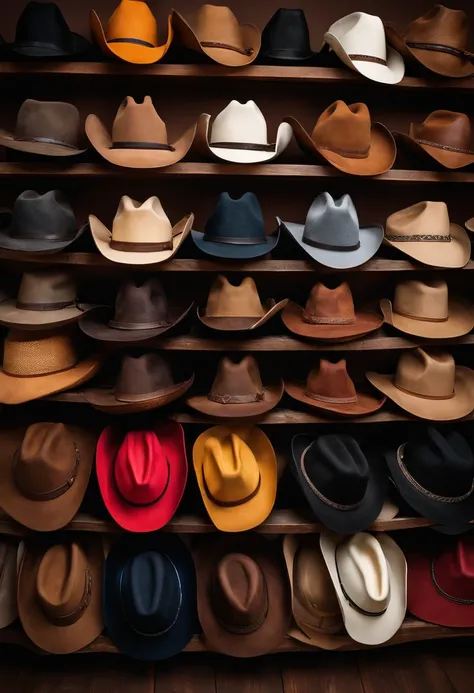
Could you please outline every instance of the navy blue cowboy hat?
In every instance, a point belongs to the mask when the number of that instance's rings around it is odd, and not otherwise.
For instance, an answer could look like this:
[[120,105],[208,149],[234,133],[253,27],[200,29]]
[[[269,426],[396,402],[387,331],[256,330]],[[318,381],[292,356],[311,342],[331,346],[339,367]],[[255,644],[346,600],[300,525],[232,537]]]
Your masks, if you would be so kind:
[[199,629],[197,617],[196,594],[196,575],[192,556],[181,539],[173,534],[154,533],[145,536],[126,538],[113,546],[106,560],[104,579],[104,613],[107,632],[114,643],[122,652],[136,659],[148,661],[156,661],[169,658],[181,652]]

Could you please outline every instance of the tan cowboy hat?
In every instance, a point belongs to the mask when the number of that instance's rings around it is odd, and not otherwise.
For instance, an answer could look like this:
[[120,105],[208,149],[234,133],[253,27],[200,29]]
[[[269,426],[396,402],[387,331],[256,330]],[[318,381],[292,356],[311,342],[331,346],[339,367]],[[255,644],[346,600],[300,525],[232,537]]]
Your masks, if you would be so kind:
[[137,103],[132,97],[128,96],[123,101],[114,120],[111,135],[98,117],[92,114],[87,117],[85,125],[86,133],[91,143],[103,158],[112,163],[119,166],[134,168],[158,168],[167,166],[178,162],[187,154],[193,142],[196,129],[196,125],[191,126],[176,142],[169,144],[166,126],[156,111],[150,96],[145,96],[143,103]]
[[448,210],[446,203],[439,201],[422,201],[389,216],[386,223],[384,241],[388,244],[418,261],[430,266],[445,268],[460,268],[465,266],[470,259],[471,249],[470,238],[464,229],[456,224],[450,222]]
[[179,249],[191,230],[194,219],[194,214],[188,214],[172,227],[170,220],[166,214],[160,201],[156,196],[151,197],[142,204],[125,195],[121,199],[112,224],[112,232],[94,215],[89,215],[89,223],[92,236],[97,247],[101,254],[111,261],[123,264],[140,265],[155,264],[171,259]]
[[218,530],[228,532],[238,532],[252,529],[265,521],[273,508],[276,496],[277,484],[277,464],[274,450],[268,437],[258,427],[241,427],[215,426],[202,433],[195,442],[193,448],[193,460],[197,481],[206,510]]
[[240,24],[229,7],[206,4],[198,9],[192,19],[187,19],[175,10],[172,11],[172,26],[180,43],[188,49],[204,54],[217,63],[231,67],[245,66],[253,62],[259,53],[261,42],[260,31],[253,24]]
[[370,372],[365,375],[371,384],[407,412],[420,418],[432,421],[450,421],[465,417],[474,410],[474,372],[469,368],[456,365],[453,357],[447,353],[427,352],[420,347],[403,353],[399,359],[395,375],[387,375]]
[[381,299],[380,306],[386,323],[407,334],[430,339],[455,338],[469,333],[474,327],[474,306],[463,299],[448,297],[448,285],[443,279],[436,279],[421,281],[416,279],[401,282],[396,286],[393,302],[388,299]]
[[239,331],[254,330],[265,323],[284,308],[288,302],[288,298],[276,303],[274,299],[270,299],[262,305],[254,279],[250,277],[245,277],[238,286],[231,284],[225,276],[218,275],[212,285],[205,309],[198,309],[198,316],[201,322],[211,329],[226,331]]

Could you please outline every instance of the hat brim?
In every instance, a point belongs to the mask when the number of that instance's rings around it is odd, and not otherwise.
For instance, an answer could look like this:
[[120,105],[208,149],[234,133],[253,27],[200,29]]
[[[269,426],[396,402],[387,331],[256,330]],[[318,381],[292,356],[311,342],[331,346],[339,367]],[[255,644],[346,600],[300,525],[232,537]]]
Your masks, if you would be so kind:
[[[183,159],[191,147],[196,133],[196,125],[191,126],[176,142],[172,143],[173,151],[153,149],[137,149],[133,148],[112,149],[113,142],[107,130],[97,115],[92,114],[87,117],[85,124],[86,135],[94,148],[104,159],[117,166],[140,169],[165,167],[176,163]],[[0,145],[2,143],[0,130]]]
[[375,313],[356,311],[355,315],[356,319],[355,324],[339,325],[317,324],[306,323],[303,318],[304,312],[304,308],[293,302],[291,300],[282,312],[282,320],[285,325],[291,332],[300,336],[316,340],[337,342],[340,341],[347,341],[365,336],[367,334],[380,328],[383,323],[383,318]]
[[448,319],[440,322],[424,320],[421,317],[411,318],[405,315],[397,314],[393,309],[392,302],[388,299],[381,299],[380,303],[380,307],[384,317],[384,322],[407,334],[424,338],[436,339],[453,338],[462,336],[470,332],[474,326],[474,306],[461,299],[456,299],[448,298]]
[[84,392],[84,399],[95,408],[106,413],[117,414],[126,414],[151,410],[163,407],[184,395],[194,382],[194,373],[189,379],[164,390],[127,401],[120,401],[114,397],[114,389],[89,389]]
[[419,418],[431,421],[453,421],[469,415],[474,410],[474,372],[469,368],[457,365],[455,371],[454,395],[449,399],[432,399],[416,396],[397,388],[395,381],[396,376],[367,372],[366,377],[373,386],[405,411]]
[[385,397],[378,399],[370,395],[356,392],[357,402],[342,404],[318,401],[306,394],[306,383],[302,381],[285,381],[285,392],[292,398],[323,413],[332,414],[343,417],[360,417],[369,415],[381,409],[386,401]]
[[79,509],[85,494],[89,480],[94,459],[97,440],[97,436],[89,431],[76,426],[66,425],[67,430],[79,451],[79,463],[74,482],[66,492],[52,500],[32,500],[21,493],[16,484],[13,473],[13,462],[15,454],[20,447],[26,431],[27,427],[5,430],[0,430],[0,501],[2,509],[16,521],[28,528],[36,531],[45,532],[61,529],[71,521]]
[[211,116],[208,114],[201,114],[198,123],[195,140],[195,149],[202,156],[206,158],[211,158],[217,161],[222,161],[245,164],[252,164],[269,162],[277,158],[287,147],[291,140],[293,133],[291,126],[286,122],[280,123],[277,133],[275,148],[273,151],[264,151],[215,147],[213,147],[210,141],[210,124]]
[[36,238],[16,238],[9,235],[9,228],[0,229],[0,248],[13,251],[18,251],[23,253],[46,254],[51,254],[62,250],[73,243],[80,238],[87,227],[87,223],[80,228],[72,239],[58,241]]
[[202,315],[199,306],[197,312],[198,317],[202,324],[213,330],[220,331],[230,331],[234,332],[243,331],[250,331],[258,328],[284,309],[288,303],[288,298],[276,303],[272,298],[264,305],[265,315],[258,319],[254,317],[209,317],[205,315],[205,308],[202,308]]
[[0,594],[0,629],[6,628],[10,625],[18,618],[17,595],[18,571],[21,561],[19,563],[20,553],[19,545],[12,540],[8,542],[2,568],[2,576]]
[[237,243],[218,242],[206,240],[206,233],[191,230],[191,236],[193,241],[200,251],[207,255],[224,259],[237,260],[241,260],[254,259],[265,255],[273,250],[279,242],[280,231],[279,227],[274,234],[267,236],[266,242],[245,245]]
[[[117,342],[130,343],[144,341],[158,336],[165,333],[181,322],[190,312],[195,302],[191,302],[185,309],[183,306],[168,306],[167,315],[168,324],[164,326],[147,329],[121,329],[109,326],[110,321],[114,316],[114,309],[109,307],[105,308],[98,308],[82,318],[78,324],[82,332],[93,339],[99,340],[105,342]],[[0,311],[0,323],[1,321],[1,309]]]
[[428,144],[419,142],[404,133],[394,132],[393,134],[397,142],[402,144],[411,152],[424,158],[429,161],[433,159],[443,166],[449,169],[456,169],[464,167],[474,163],[474,153],[470,153],[451,150],[444,145]]
[[114,463],[124,437],[124,430],[117,426],[108,426],[102,433],[97,444],[96,463],[97,478],[102,498],[108,511],[117,524],[127,531],[144,533],[160,529],[170,521],[177,509],[183,495],[187,479],[188,469],[183,428],[175,421],[164,421],[156,424],[152,429],[158,438],[169,465],[169,477],[165,493],[156,503],[143,507],[127,503],[117,489],[114,473]]
[[277,384],[264,385],[264,395],[262,400],[256,402],[235,404],[230,403],[224,404],[209,400],[207,396],[196,396],[188,398],[186,402],[188,406],[208,416],[221,419],[238,419],[259,416],[264,414],[277,406],[283,395],[284,390],[283,381]]
[[59,310],[25,310],[17,307],[17,299],[9,299],[0,303],[0,324],[9,328],[16,328],[24,330],[39,330],[50,327],[60,327],[77,322],[83,316],[98,306],[91,304],[80,304],[68,306]]
[[323,532],[320,538],[321,549],[332,580],[334,585],[343,616],[345,628],[350,637],[357,642],[368,645],[378,645],[388,641],[393,637],[402,625],[406,612],[407,591],[406,587],[407,577],[406,561],[403,553],[394,540],[382,533],[377,533],[376,537],[382,548],[388,567],[390,590],[390,599],[386,612],[376,617],[363,614],[352,607],[344,595],[340,584],[336,560],[336,550],[339,543],[345,538],[341,535]]
[[167,38],[164,44],[154,47],[145,46],[130,42],[109,43],[106,38],[105,33],[100,18],[94,10],[90,10],[90,27],[92,38],[106,56],[119,59],[128,63],[137,64],[150,64],[155,63],[162,59],[167,52],[171,44],[173,37],[173,30],[171,24],[171,14],[168,15],[167,28]]
[[72,368],[60,372],[37,376],[23,377],[10,375],[0,368],[0,402],[4,404],[20,404],[77,387],[91,379],[98,371],[102,363],[101,355],[93,355],[82,361]]
[[469,261],[471,253],[471,244],[470,239],[466,231],[460,226],[450,222],[450,228],[451,242],[439,242],[433,241],[425,243],[421,242],[403,241],[390,241],[385,237],[384,242],[425,265],[442,268],[460,268],[465,266]]
[[[256,527],[266,520],[273,508],[276,499],[277,483],[277,462],[273,447],[267,436],[258,427],[237,427],[215,426],[202,433],[196,440],[193,447],[193,461],[196,477],[203,502],[210,518],[218,530],[224,532],[240,532],[250,530]],[[215,503],[207,494],[203,476],[203,466],[205,454],[205,444],[209,438],[217,438],[220,442],[231,433],[239,436],[251,450],[258,464],[260,475],[260,485],[256,494],[249,500],[242,504],[226,507]]]
[[355,509],[347,510],[342,510],[331,506],[318,497],[309,487],[302,470],[302,460],[304,452],[315,439],[310,436],[302,434],[293,437],[291,445],[292,449],[292,463],[296,478],[310,507],[320,521],[329,529],[335,532],[352,534],[366,530],[378,517],[382,510],[387,491],[388,477],[385,470],[380,464],[372,463],[369,467],[369,478],[365,495],[360,504]]
[[469,232],[474,232],[474,217],[473,217],[469,219],[464,223]]
[[[291,619],[291,609],[288,579],[278,546],[255,533],[245,535],[223,535],[212,537],[213,542],[203,542],[194,554],[197,576],[197,598],[199,619],[207,642],[217,652],[236,657],[253,657],[266,654],[277,648],[284,639]],[[240,553],[254,560],[262,572],[266,583],[268,604],[267,615],[261,626],[252,633],[244,634],[232,633],[225,629],[214,611],[210,596],[212,584],[215,578],[216,567],[222,558],[230,553]]]
[[373,257],[380,247],[384,238],[384,228],[380,225],[362,226],[359,230],[359,235],[360,247],[355,250],[346,251],[342,250],[333,250],[315,247],[304,243],[303,238],[305,227],[301,224],[280,221],[281,226],[289,233],[307,255],[315,261],[325,266],[335,269],[348,269],[362,265]]
[[161,263],[171,259],[177,252],[184,241],[190,233],[194,219],[194,214],[189,214],[184,217],[173,227],[172,234],[173,249],[161,251],[140,252],[116,250],[111,247],[112,233],[98,218],[93,215],[89,215],[89,223],[92,236],[97,248],[101,254],[109,260],[116,263],[131,265],[145,265]]
[[37,573],[44,551],[44,545],[31,542],[27,545],[23,558],[18,579],[18,608],[22,626],[26,634],[35,645],[44,650],[53,654],[66,654],[75,652],[87,646],[101,634],[104,628],[104,620],[102,612],[102,602],[104,553],[100,536],[84,535],[80,542],[88,560],[88,565],[92,578],[92,587],[90,601],[80,618],[73,625],[59,626],[48,621],[43,611],[36,593]]
[[309,157],[316,158],[319,162],[326,161],[338,169],[348,174],[364,176],[375,176],[384,173],[392,168],[395,161],[397,152],[395,140],[389,130],[380,123],[372,123],[371,128],[371,141],[367,157],[363,158],[353,158],[334,152],[327,148],[317,147],[309,134],[297,119],[292,117],[287,117],[284,121],[290,124],[300,147]]
[[324,40],[336,54],[343,63],[363,76],[373,81],[386,84],[397,84],[403,79],[405,72],[405,66],[403,58],[395,49],[387,45],[386,50],[386,65],[379,64],[375,62],[362,60],[352,60],[336,36],[329,32],[324,33]]
[[14,42],[8,47],[13,51],[23,56],[44,58],[49,57],[53,58],[60,57],[64,57],[77,55],[84,53],[90,49],[90,44],[86,38],[74,32],[70,32],[70,37],[71,43],[70,50],[65,50],[58,46],[55,47],[51,44],[46,42],[42,45],[39,41],[33,45],[27,42]]
[[67,157],[76,156],[85,152],[88,149],[81,149],[65,145],[43,142],[27,141],[15,139],[15,137],[5,129],[0,129],[0,145],[17,151],[34,154],[57,157]]

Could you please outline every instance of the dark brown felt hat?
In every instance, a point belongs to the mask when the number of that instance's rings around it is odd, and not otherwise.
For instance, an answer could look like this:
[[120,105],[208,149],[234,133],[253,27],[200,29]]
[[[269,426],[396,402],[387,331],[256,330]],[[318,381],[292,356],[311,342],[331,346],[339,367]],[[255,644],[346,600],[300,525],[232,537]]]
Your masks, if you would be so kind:
[[197,597],[199,618],[206,640],[214,651],[237,657],[252,657],[266,654],[277,648],[284,640],[290,622],[291,606],[289,582],[282,558],[280,544],[248,532],[245,536],[228,534],[204,539],[194,555],[197,575]]

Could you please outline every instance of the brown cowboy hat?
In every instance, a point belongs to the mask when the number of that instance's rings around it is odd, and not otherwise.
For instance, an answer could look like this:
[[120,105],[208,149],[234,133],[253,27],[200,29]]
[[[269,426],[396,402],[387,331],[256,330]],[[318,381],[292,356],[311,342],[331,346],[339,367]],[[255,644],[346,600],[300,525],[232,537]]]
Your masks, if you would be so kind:
[[430,339],[455,338],[469,333],[474,327],[474,306],[463,299],[448,297],[448,285],[443,279],[434,279],[423,282],[416,279],[401,282],[396,286],[393,302],[388,299],[381,299],[380,306],[386,323],[407,334]]
[[[284,641],[291,615],[290,594],[288,580],[281,556],[281,549],[279,545],[252,532],[245,535],[222,535],[204,539],[194,554],[197,577],[197,599],[199,620],[206,640],[214,651],[237,657],[251,657],[266,654],[277,648]],[[242,588],[245,584],[246,598],[242,600]]]
[[72,539],[64,539],[64,544],[51,541],[27,541],[18,579],[18,606],[21,623],[26,634],[34,644],[43,650],[55,654],[66,654],[78,651],[94,641],[102,632],[104,628],[102,609],[102,589],[104,552],[100,535],[85,533]]
[[327,161],[336,168],[350,174],[372,176],[381,174],[391,169],[395,161],[397,152],[395,141],[389,130],[380,123],[372,123],[368,107],[363,103],[347,105],[339,99],[326,109],[318,119],[311,135],[305,129],[298,120],[292,117],[285,118],[285,122],[290,124],[300,147],[307,155],[320,161]]
[[89,389],[84,392],[84,399],[95,408],[106,413],[119,414],[126,414],[149,410],[164,406],[174,401],[183,395],[191,386],[194,380],[194,373],[185,380],[180,382],[176,382],[169,366],[160,354],[156,352],[151,352],[140,356],[124,355],[122,361],[120,370],[113,388],[101,389]]
[[324,413],[331,413],[344,416],[357,417],[368,415],[380,409],[385,402],[385,396],[381,399],[357,391],[347,371],[346,360],[341,360],[337,363],[332,363],[321,358],[319,366],[310,371],[306,382],[289,381],[285,382],[285,391],[293,399],[317,409]]
[[205,309],[198,309],[198,318],[203,324],[212,329],[226,331],[240,331],[253,330],[263,325],[287,305],[288,298],[276,303],[274,299],[269,299],[265,304],[261,303],[255,282],[252,277],[245,277],[238,286],[232,285],[224,275],[218,275],[211,288]]
[[247,66],[255,60],[259,52],[261,44],[261,35],[257,27],[251,24],[240,24],[229,7],[205,4],[199,8],[192,19],[188,20],[175,10],[172,11],[172,26],[178,40],[184,47],[208,56],[212,61],[231,67]]
[[234,363],[227,357],[222,358],[217,368],[217,372],[210,391],[208,395],[194,396],[187,399],[187,404],[192,408],[204,414],[218,418],[245,418],[262,415],[277,406],[283,394],[284,389],[282,380],[274,384],[263,385],[258,365],[253,356],[247,355],[238,364]]
[[178,140],[169,144],[166,126],[156,111],[150,96],[145,96],[143,103],[136,103],[132,97],[128,96],[123,101],[114,120],[111,135],[98,117],[92,114],[87,117],[85,125],[86,133],[92,145],[104,159],[118,166],[143,169],[164,167],[178,162],[187,154],[193,142],[196,129],[196,125],[191,126]]
[[330,342],[336,342],[349,341],[363,336],[379,328],[383,323],[383,318],[377,314],[355,310],[352,294],[347,282],[342,283],[334,289],[326,287],[323,283],[319,282],[312,288],[304,308],[290,301],[282,314],[283,323],[292,332],[300,336]]
[[94,459],[97,436],[89,431],[78,427],[55,423],[36,423],[30,426],[0,431],[0,504],[3,510],[15,520],[25,526],[36,531],[52,531],[60,529],[70,522],[78,510],[86,491]]

